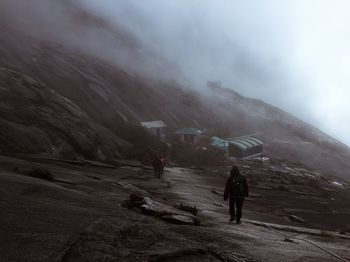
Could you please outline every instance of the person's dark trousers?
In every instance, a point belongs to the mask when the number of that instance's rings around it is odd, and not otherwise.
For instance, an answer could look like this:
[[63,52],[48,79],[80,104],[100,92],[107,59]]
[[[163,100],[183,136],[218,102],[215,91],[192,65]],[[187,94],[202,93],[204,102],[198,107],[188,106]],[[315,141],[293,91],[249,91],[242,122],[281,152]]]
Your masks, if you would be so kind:
[[161,176],[161,171],[162,170],[158,169],[153,170],[155,171],[155,176],[156,178],[160,178]]
[[236,219],[236,222],[240,222],[242,215],[242,209],[244,201],[244,197],[242,196],[232,196],[234,197],[230,197],[230,201],[229,206],[231,219]]

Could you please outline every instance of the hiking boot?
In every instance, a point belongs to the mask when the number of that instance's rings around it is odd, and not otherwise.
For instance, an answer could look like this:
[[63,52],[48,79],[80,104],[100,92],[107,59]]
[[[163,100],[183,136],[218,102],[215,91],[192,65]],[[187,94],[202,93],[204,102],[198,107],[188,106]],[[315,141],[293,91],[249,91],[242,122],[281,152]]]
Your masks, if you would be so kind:
[[231,217],[229,221],[232,222],[235,220],[235,217]]
[[240,220],[236,220],[236,224],[241,224],[241,221]]

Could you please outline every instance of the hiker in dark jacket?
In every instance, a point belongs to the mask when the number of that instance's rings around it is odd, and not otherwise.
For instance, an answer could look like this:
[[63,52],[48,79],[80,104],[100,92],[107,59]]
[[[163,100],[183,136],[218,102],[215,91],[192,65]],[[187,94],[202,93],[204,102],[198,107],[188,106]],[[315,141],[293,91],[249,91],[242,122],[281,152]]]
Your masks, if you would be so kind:
[[160,158],[157,156],[152,163],[153,169],[154,167],[155,176],[156,178],[160,178],[161,176],[162,171],[163,167],[163,164]]
[[[246,180],[241,174],[238,167],[237,166],[233,166],[231,172],[231,174],[227,181],[224,194],[224,199],[226,202],[229,197],[229,201],[230,217],[231,215],[230,221],[236,220],[236,224],[240,224],[242,215],[242,208],[244,201],[245,197],[248,197],[248,185]],[[235,212],[235,207],[236,209],[237,212]]]

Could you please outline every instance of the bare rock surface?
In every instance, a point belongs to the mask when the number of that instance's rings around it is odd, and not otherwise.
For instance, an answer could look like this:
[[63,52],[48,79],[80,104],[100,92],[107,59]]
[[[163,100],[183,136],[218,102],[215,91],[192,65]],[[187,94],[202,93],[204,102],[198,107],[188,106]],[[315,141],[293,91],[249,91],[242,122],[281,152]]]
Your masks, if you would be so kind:
[[[38,159],[36,165],[51,172],[55,178],[53,182],[25,175],[14,171],[15,166],[26,170],[32,168],[34,159],[30,161],[0,156],[0,245],[0,254],[3,261],[55,261],[59,262],[76,261],[225,261],[338,261],[335,257],[306,242],[309,241],[345,259],[349,259],[350,244],[346,233],[338,234],[337,228],[346,230],[347,215],[342,213],[337,214],[339,224],[328,225],[325,215],[321,218],[310,213],[303,213],[304,209],[313,208],[318,211],[312,198],[297,199],[290,191],[267,191],[258,188],[252,183],[251,192],[262,196],[245,203],[242,225],[238,225],[228,222],[228,208],[221,196],[212,192],[212,188],[222,188],[226,179],[225,172],[212,172],[205,170],[199,175],[188,169],[178,168],[167,168],[162,179],[155,179],[153,172],[145,170],[143,177],[135,170],[122,168],[113,169],[99,166],[83,165],[53,161],[49,159]],[[131,197],[134,202],[140,201],[141,208],[126,209],[120,205],[133,194],[133,188],[121,187],[119,181],[132,185],[150,194],[150,196],[138,195]],[[268,180],[273,178],[279,181],[280,175],[265,173],[265,177],[250,175],[247,168],[254,169],[248,164],[244,171],[250,182],[254,179]],[[343,191],[327,191],[330,198],[349,198],[345,183]],[[289,211],[307,218],[307,222],[301,224],[290,221],[287,216]],[[309,187],[308,178],[300,177],[296,184],[300,190]],[[196,206],[197,216],[179,209],[180,203],[184,206],[191,207]],[[142,205],[154,206],[152,215],[142,212]],[[194,218],[206,222],[206,226],[196,226],[189,222]],[[278,205],[281,198],[286,199],[283,204],[285,211]],[[339,203],[335,208],[341,213],[342,208]],[[291,209],[290,205],[298,205],[299,209]],[[291,181],[288,175],[283,179]],[[304,241],[294,239],[295,235]],[[59,181],[70,181],[65,184]]]
[[307,222],[306,220],[295,215],[289,215],[289,219],[294,222],[304,223]]
[[59,156],[71,159],[76,159],[81,156],[86,158],[95,159],[101,158],[106,159],[120,157],[120,152],[121,148],[128,145],[128,143],[119,138],[105,128],[95,122],[75,104],[52,89],[37,81],[17,71],[2,67],[0,66],[0,86],[7,86],[0,90],[0,95],[3,102],[0,106],[0,126],[1,124],[0,136],[1,150],[5,153],[45,153]]

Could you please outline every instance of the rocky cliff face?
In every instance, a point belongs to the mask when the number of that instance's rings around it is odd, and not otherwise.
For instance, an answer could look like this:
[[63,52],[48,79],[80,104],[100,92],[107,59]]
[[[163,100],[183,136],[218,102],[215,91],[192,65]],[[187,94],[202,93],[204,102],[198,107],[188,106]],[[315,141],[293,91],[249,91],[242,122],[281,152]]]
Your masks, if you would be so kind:
[[52,89],[45,85],[41,84],[29,77],[13,70],[5,68],[0,68],[0,95],[2,102],[0,105],[1,116],[0,121],[1,125],[0,136],[1,149],[3,153],[44,153],[63,156],[64,157],[75,158],[80,156],[87,158],[107,158],[120,157],[120,149],[129,143],[117,137],[107,129],[98,124],[75,104]]
[[[47,153],[73,157],[98,158],[110,158],[119,157],[123,147],[127,146],[128,142],[118,138],[113,131],[126,123],[136,124],[140,121],[163,120],[168,126],[168,132],[183,126],[192,126],[208,129],[210,134],[222,136],[238,136],[257,132],[265,143],[265,153],[302,163],[348,178],[350,171],[348,161],[350,154],[349,148],[310,125],[277,108],[257,100],[244,97],[233,91],[212,83],[205,92],[183,87],[175,81],[164,80],[159,69],[159,77],[146,77],[139,73],[134,73],[129,66],[125,67],[107,62],[87,52],[29,35],[22,30],[18,30],[3,23],[0,27],[0,94],[1,98],[0,111],[0,148],[3,153]],[[127,45],[132,56],[142,60],[147,52],[132,38],[133,44]],[[84,26],[97,25],[87,14],[79,16]],[[162,70],[171,71],[176,67],[164,61]],[[127,34],[113,33],[115,38],[121,37],[121,43],[125,43]]]

